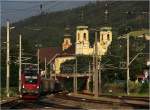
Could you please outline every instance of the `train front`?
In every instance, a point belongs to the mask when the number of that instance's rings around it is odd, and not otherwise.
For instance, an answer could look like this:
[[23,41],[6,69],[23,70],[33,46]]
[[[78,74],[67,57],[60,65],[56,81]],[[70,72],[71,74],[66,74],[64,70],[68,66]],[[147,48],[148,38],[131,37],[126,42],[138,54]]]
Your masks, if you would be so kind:
[[24,99],[36,99],[38,98],[40,94],[40,89],[39,91],[40,87],[40,77],[38,73],[37,74],[37,69],[31,68],[26,68],[22,74],[22,89],[21,91],[23,100]]

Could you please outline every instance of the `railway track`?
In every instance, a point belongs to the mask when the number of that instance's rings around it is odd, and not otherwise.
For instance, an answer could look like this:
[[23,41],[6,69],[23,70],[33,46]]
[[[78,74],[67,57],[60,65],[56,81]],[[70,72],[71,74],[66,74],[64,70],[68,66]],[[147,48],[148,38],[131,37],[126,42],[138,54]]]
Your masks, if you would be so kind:
[[[109,104],[113,105],[116,104],[122,106],[130,106],[137,109],[149,109],[149,105],[149,101],[146,101],[148,104],[144,104],[134,103],[130,103],[127,101],[124,100],[137,100],[135,99],[128,98],[130,99],[127,98],[129,97],[123,97],[118,99],[122,100],[120,102],[116,102],[112,100],[106,101],[107,100],[92,99],[80,97],[73,96],[69,96],[65,93],[63,94],[59,94],[58,92],[58,94],[54,96],[57,98],[61,98],[67,100],[81,101],[84,102],[82,101],[89,103],[94,103],[103,104],[107,104],[111,105]],[[115,97],[112,97],[113,100]]]
[[1,105],[1,109],[11,109],[21,103],[23,101],[20,99],[16,99],[6,102],[2,103]]
[[[106,97],[116,99],[122,99],[135,100],[142,101],[149,102],[149,97],[143,97],[129,96],[120,96],[106,95],[101,95],[98,97]],[[94,94],[88,93],[80,93],[84,95],[94,96]]]
[[6,103],[1,104],[1,108],[2,110],[5,109],[38,109],[36,108],[41,109],[82,109],[78,107],[73,107],[64,105],[62,104],[54,103],[51,101],[45,101],[41,100],[46,98],[45,97],[41,97],[39,100],[23,100],[19,99],[10,101],[8,102],[4,102]]
[[[50,98],[53,100],[48,99],[47,96],[43,96],[38,100],[24,100],[18,99],[14,100],[1,104],[1,108],[4,109],[38,109],[36,108],[43,109],[82,109],[82,107],[75,106],[73,103],[73,105],[65,104],[62,103],[65,101],[69,102],[72,101],[79,102],[77,103],[83,102],[87,104],[92,103],[93,103],[93,105],[97,104],[104,105],[107,107],[108,105],[111,106],[112,104],[112,107],[117,105],[118,106],[129,107],[137,109],[149,109],[149,104],[144,105],[146,104],[132,103],[130,103],[126,100],[137,100],[137,99],[148,103],[149,101],[142,99],[144,98],[139,98],[133,97],[133,99],[127,97],[123,97],[107,96],[103,95],[102,97],[107,97],[112,99],[110,100],[105,101],[107,100],[93,99],[84,97],[77,97],[72,95],[68,95],[68,93],[64,92],[66,93],[56,93],[53,95],[55,96]],[[114,98],[114,101],[117,97],[120,101],[121,102],[117,102],[113,101]],[[58,101],[61,99],[61,100],[65,100],[61,102]],[[54,101],[55,100],[57,101]]]

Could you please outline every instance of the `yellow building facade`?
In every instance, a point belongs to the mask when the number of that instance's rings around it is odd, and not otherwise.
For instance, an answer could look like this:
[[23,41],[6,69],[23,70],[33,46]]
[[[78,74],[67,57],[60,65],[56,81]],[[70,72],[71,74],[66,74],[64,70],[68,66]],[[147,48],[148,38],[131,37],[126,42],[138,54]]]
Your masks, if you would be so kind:
[[[54,65],[54,69],[56,74],[59,74],[61,72],[60,68],[61,64],[68,60],[70,60],[75,59],[75,55],[93,55],[95,51],[95,47],[93,43],[93,48],[90,48],[89,33],[88,26],[77,26],[76,31],[76,37],[75,48],[74,55],[69,55],[69,53],[65,53],[67,54],[65,56],[61,55],[59,57],[55,58]],[[100,57],[106,54],[107,51],[112,41],[112,34],[111,27],[103,27],[101,28],[100,28],[98,39],[99,39],[97,43],[98,49],[98,54]],[[65,36],[64,41],[62,44],[62,49],[63,51],[69,49],[67,48],[72,48],[71,45],[72,45],[71,40],[70,38],[66,37]]]
[[61,68],[61,64],[68,60],[71,60],[76,58],[73,56],[67,56],[61,57],[63,56],[55,58],[54,67],[55,74],[59,74],[61,71],[60,66]]

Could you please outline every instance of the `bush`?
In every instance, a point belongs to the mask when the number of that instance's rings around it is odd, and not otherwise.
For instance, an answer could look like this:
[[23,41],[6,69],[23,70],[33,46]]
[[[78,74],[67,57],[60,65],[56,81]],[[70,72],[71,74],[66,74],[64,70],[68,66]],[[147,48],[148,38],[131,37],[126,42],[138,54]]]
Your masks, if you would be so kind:
[[137,82],[136,84],[134,81],[129,81],[129,89],[131,93],[139,93],[141,87],[141,83]]
[[[68,78],[70,79],[65,79],[64,82],[64,86],[65,90],[66,90],[70,92],[74,91],[73,90],[73,78]],[[78,91],[81,91],[85,89],[86,85],[86,80],[79,78],[78,79],[77,85],[78,83],[77,88],[78,86]]]
[[140,90],[139,92],[142,93],[148,93],[149,91],[149,82],[145,82],[141,85]]
[[[10,87],[10,92],[9,90],[10,96],[11,97],[19,95],[18,94],[18,88],[16,87]],[[1,89],[0,93],[1,91],[0,97],[3,97],[1,98],[6,97],[6,88],[1,88]]]
[[125,91],[125,83],[123,82],[119,83],[108,83],[104,84],[103,89],[102,89],[104,93],[112,92],[113,93],[124,93]]

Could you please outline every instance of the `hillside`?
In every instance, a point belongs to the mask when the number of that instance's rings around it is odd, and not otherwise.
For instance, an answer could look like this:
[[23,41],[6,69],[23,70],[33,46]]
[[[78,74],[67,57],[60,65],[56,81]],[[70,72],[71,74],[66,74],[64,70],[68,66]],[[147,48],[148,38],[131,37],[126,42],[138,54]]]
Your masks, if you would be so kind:
[[[61,45],[62,39],[63,41],[64,28],[68,25],[69,25],[73,40],[75,39],[75,32],[76,26],[81,24],[81,20],[80,17],[83,10],[83,12],[84,18],[83,16],[84,22],[84,24],[89,26],[90,28],[97,27],[101,27],[105,25],[104,10],[105,12],[105,3],[107,2],[99,2],[95,3],[89,3],[88,5],[73,9],[58,12],[48,13],[36,16],[34,16],[16,23],[12,24],[12,25],[16,27],[11,33],[11,38],[12,44],[16,44],[15,40],[16,41],[18,41],[18,36],[20,32],[23,36],[23,43],[25,51],[30,51],[28,50],[30,47],[31,51],[33,49],[36,42],[41,43],[43,47],[52,46],[56,46]],[[124,30],[127,25],[131,27],[133,31],[134,30],[137,30],[143,28],[148,28],[148,14],[142,14],[142,12],[148,12],[148,5],[149,3],[145,1],[144,2],[140,1],[134,2],[125,2],[127,1],[120,2],[116,1],[118,2],[108,2],[108,10],[109,14],[108,19],[108,25],[112,26],[113,28],[113,35],[116,36],[117,34],[121,34],[125,31]],[[2,28],[2,41],[4,41],[6,37],[3,36],[6,36],[6,29]],[[128,11],[130,11],[129,15],[125,14],[124,13]],[[91,37],[92,39],[92,34]],[[24,45],[27,44],[29,45]]]
[[[58,12],[48,13],[36,16],[34,16],[16,23],[10,25],[15,26],[14,30],[10,32],[10,41],[11,69],[11,73],[10,82],[14,82],[14,78],[18,77],[18,65],[14,64],[14,62],[18,57],[18,49],[17,45],[19,41],[19,34],[21,33],[23,37],[22,38],[23,53],[32,53],[34,56],[36,49],[35,44],[38,43],[42,44],[42,47],[53,46],[61,46],[63,39],[64,30],[67,24],[69,25],[72,36],[73,41],[75,41],[75,32],[76,26],[81,24],[81,12],[84,11],[84,24],[89,26],[91,28],[100,27],[105,26],[105,17],[104,19],[105,3],[107,2],[99,2],[95,3],[89,3],[88,5],[73,9]],[[120,2],[116,1],[114,2],[108,2],[108,10],[109,14],[108,19],[108,24],[106,25],[112,26],[113,32],[113,41],[111,45],[107,56],[105,56],[103,62],[108,61],[106,60],[111,60],[110,63],[116,63],[113,65],[118,66],[120,62],[118,61],[126,61],[126,41],[117,41],[115,38],[125,33],[126,28],[129,27],[134,35],[139,35],[141,30],[148,30],[149,22],[148,17],[148,13],[141,13],[144,12],[148,12],[149,8],[149,2],[143,1],[138,1],[134,2],[126,1]],[[131,57],[133,58],[139,51],[137,47],[142,48],[144,47],[148,49],[148,45],[145,47],[144,40],[132,38],[131,41]],[[3,77],[2,79],[2,86],[6,85],[5,84],[6,62],[6,50],[5,48],[6,46],[3,42],[1,52],[1,72]],[[137,60],[133,65],[138,64],[138,66],[130,71],[134,77],[137,73],[139,74],[142,70],[144,65],[145,57],[143,57]],[[2,26],[1,30],[2,38],[2,42],[6,41],[6,28]],[[103,71],[106,73],[122,73],[121,79],[124,74],[119,70],[115,71],[109,70],[111,71]],[[90,31],[90,40],[93,41],[94,39],[94,34]],[[17,80],[13,83],[11,83],[11,86],[17,86]],[[131,11],[128,15],[123,12]],[[121,56],[119,57],[112,57],[111,55]],[[125,46],[118,48],[120,44]],[[111,78],[113,74],[110,74]],[[36,58],[34,60],[36,63]]]

